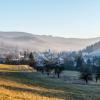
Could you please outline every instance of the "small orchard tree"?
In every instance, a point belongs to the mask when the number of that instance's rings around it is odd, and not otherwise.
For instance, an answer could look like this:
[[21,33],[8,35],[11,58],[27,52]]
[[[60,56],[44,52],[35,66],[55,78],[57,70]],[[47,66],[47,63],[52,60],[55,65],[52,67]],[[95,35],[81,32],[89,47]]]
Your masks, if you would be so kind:
[[86,83],[87,85],[88,83],[89,82],[87,81],[92,80],[92,74],[91,70],[87,67],[83,67],[85,68],[81,71],[80,78],[80,79],[84,80]]
[[55,74],[55,76],[56,74],[59,79],[60,77],[60,75],[64,69],[64,58],[63,60],[59,54],[58,54],[56,59],[54,68]]
[[49,76],[52,69],[52,63],[50,61],[46,60],[44,60],[45,70],[46,71],[48,76]]
[[44,64],[45,70],[47,73],[48,76],[51,72],[52,70],[53,72],[56,62],[56,55],[53,51],[52,53],[50,50],[47,52],[42,53],[44,54]]
[[56,66],[55,69],[55,73],[59,79],[60,77],[60,75],[64,69],[64,67],[60,65],[61,66]]
[[96,70],[95,75],[95,79],[97,83],[100,78],[100,68],[99,66]]

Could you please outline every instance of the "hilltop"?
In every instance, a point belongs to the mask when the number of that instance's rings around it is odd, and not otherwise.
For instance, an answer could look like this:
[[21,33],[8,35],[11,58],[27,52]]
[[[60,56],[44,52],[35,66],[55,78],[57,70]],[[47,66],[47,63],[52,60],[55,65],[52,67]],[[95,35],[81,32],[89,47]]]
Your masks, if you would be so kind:
[[89,45],[94,44],[96,42],[100,41],[100,40],[99,36],[98,38],[85,39],[71,38],[56,37],[44,35],[37,35],[29,33],[21,32],[0,32],[0,49],[1,53],[2,51],[4,52],[5,50],[5,52],[10,49],[12,48],[14,49],[18,48],[17,49],[25,50],[27,49],[35,51],[44,51],[50,49],[54,50],[55,51],[75,51],[73,50],[77,51],[84,48]]

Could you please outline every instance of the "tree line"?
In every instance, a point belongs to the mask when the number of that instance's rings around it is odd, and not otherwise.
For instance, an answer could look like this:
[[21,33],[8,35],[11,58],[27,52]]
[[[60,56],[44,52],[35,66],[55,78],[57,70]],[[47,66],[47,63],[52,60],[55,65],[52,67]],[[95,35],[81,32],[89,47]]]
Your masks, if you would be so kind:
[[43,74],[45,73],[49,76],[52,72],[59,78],[60,78],[60,74],[65,70],[72,70],[79,71],[80,73],[80,79],[84,80],[86,83],[87,84],[89,80],[93,80],[94,77],[97,83],[100,78],[100,58],[98,57],[93,57],[92,60],[89,58],[85,59],[82,55],[78,54],[74,53],[76,52],[68,53],[64,53],[66,52],[61,53],[57,53],[48,51],[40,53],[40,55],[37,53],[33,52],[29,52],[25,51],[22,58],[18,60],[12,60],[12,56],[10,55],[6,57],[6,63],[9,64],[21,64],[30,65],[30,66]]

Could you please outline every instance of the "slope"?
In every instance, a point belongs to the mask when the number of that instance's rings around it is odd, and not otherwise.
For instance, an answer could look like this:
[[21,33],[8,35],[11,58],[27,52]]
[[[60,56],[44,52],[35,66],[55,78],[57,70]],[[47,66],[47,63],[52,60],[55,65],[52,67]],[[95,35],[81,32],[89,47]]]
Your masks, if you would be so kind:
[[99,89],[98,86],[80,85],[68,84],[63,81],[59,79],[52,79],[42,75],[41,74],[36,72],[29,67],[24,65],[17,66],[11,65],[0,65],[0,100],[100,100],[100,94],[99,96],[100,91],[100,87]]
[[0,32],[0,47],[4,49],[3,50],[6,48],[17,48],[23,50],[30,49],[28,50],[39,51],[44,51],[50,49],[54,50],[55,51],[75,51],[73,50],[77,51],[86,47],[87,46],[99,41],[100,40],[99,36],[98,38],[86,39],[70,38],[55,37],[51,36],[41,35],[35,35],[30,33],[20,32]]

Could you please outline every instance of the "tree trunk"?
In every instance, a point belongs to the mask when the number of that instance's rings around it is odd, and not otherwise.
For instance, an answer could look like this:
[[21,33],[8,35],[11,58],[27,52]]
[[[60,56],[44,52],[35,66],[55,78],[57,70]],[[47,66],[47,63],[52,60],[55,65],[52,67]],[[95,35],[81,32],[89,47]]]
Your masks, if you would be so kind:
[[48,71],[47,73],[48,77],[50,74]]
[[58,78],[60,78],[60,74],[58,72],[57,74]]
[[86,84],[88,84],[88,79],[84,80],[86,81]]
[[98,78],[96,76],[96,84],[98,82]]

